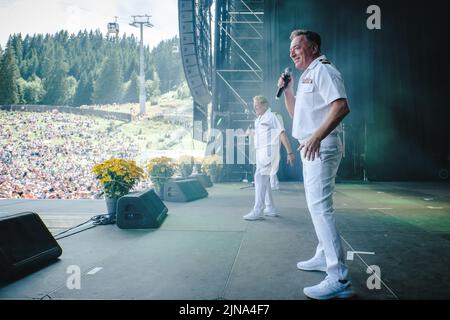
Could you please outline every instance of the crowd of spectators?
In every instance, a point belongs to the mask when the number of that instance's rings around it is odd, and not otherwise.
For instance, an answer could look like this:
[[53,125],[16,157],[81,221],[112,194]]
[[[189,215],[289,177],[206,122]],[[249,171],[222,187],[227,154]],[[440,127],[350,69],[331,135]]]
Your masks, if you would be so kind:
[[[37,113],[0,111],[0,198],[12,199],[16,198],[37,199],[90,199],[102,197],[101,188],[91,171],[93,164],[114,157],[136,159],[140,152],[136,138],[125,134],[113,126],[106,129],[99,122],[105,120],[92,117],[56,112]],[[139,187],[143,187],[146,182],[142,182]]]

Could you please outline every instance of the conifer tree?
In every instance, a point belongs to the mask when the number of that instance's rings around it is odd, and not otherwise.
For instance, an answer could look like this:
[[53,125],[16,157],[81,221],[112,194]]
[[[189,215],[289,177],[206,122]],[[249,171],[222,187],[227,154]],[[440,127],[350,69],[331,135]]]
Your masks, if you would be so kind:
[[179,50],[177,51],[179,45],[179,41],[178,37],[174,37],[174,38],[167,40],[162,41],[153,49],[152,54],[154,58],[155,64],[160,80],[160,88],[163,93],[171,90],[178,85],[183,82],[183,72]]
[[[20,88],[26,90],[26,94],[23,98],[23,102],[44,103],[54,105],[73,103],[77,105],[88,104],[93,102],[100,103],[120,102],[125,100],[134,101],[138,93],[133,89],[136,83],[135,74],[139,74],[139,40],[133,35],[124,35],[115,41],[107,40],[99,30],[91,31],[84,30],[72,35],[63,30],[54,34],[44,34],[26,35],[23,39],[21,33],[11,35],[6,48],[11,48],[14,56],[15,65],[19,71],[19,76],[15,75],[12,81],[16,81],[17,90],[2,91],[2,96],[7,94],[15,97],[6,100],[21,103],[21,95]],[[144,49],[145,68],[144,70],[148,97],[170,90],[177,86],[184,80],[181,59],[178,52],[174,50],[179,44],[179,39],[176,37],[169,40],[163,40],[152,52],[147,45]],[[7,78],[3,77],[0,81],[3,87],[12,85]],[[0,60],[6,56],[6,49],[0,47]],[[22,78],[19,86],[16,80]],[[123,100],[120,96],[125,90]],[[16,70],[14,66],[8,72]]]
[[44,77],[44,88],[46,92],[42,102],[49,105],[63,105],[67,103],[70,98],[68,97],[69,93],[69,85],[67,78],[68,64],[65,62],[64,51],[60,46],[56,44],[48,49],[47,55],[48,59],[45,64]]
[[105,58],[101,66],[100,71],[97,78],[94,83],[93,102],[98,104],[119,103],[122,97],[122,83],[123,85],[122,69],[119,62],[119,56],[117,52],[113,52],[109,57]]
[[17,34],[11,35],[8,41],[7,46],[11,47],[14,51],[15,56],[16,58],[17,64],[19,68],[22,63],[23,51],[23,47],[21,33]]
[[77,90],[74,97],[73,104],[75,106],[88,105],[92,103],[91,99],[93,91],[93,87],[92,78],[89,78],[85,72],[84,71],[81,75],[79,83],[78,82]]
[[136,73],[137,72],[133,72],[130,78],[130,82],[126,90],[123,101],[131,103],[135,103],[139,102],[139,79]]
[[8,46],[7,47],[0,62],[0,104],[16,104],[20,103],[21,99],[21,94],[19,85],[18,81],[20,76],[19,69],[13,47]]

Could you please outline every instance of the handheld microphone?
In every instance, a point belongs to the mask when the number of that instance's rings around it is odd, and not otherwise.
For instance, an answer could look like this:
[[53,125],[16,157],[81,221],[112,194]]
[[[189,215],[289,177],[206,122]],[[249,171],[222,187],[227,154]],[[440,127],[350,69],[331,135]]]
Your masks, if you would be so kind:
[[286,68],[282,75],[284,82],[285,82],[283,87],[278,88],[278,90],[276,95],[276,99],[279,99],[283,92],[286,88],[291,77],[292,73],[292,69],[288,67],[289,68]]

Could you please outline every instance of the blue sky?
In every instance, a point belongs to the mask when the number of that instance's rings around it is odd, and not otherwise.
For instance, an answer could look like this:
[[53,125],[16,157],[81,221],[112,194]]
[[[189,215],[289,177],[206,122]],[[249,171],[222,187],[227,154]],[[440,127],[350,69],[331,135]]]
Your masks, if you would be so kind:
[[139,29],[128,25],[132,20],[131,15],[151,14],[150,21],[155,27],[144,29],[144,43],[153,47],[162,40],[171,38],[178,33],[178,12],[177,6],[178,0],[69,0],[0,0],[0,45],[4,48],[9,35],[13,33],[31,34],[38,33],[54,33],[63,28],[71,33],[80,30],[99,29],[105,35],[107,31],[107,22],[114,22],[114,16],[118,16],[121,36],[124,32],[128,35],[133,34],[139,38]]

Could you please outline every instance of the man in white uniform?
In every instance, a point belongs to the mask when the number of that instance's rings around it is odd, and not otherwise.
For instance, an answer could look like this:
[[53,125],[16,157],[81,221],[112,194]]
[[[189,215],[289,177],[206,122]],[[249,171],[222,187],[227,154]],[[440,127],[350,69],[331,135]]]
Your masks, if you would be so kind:
[[262,96],[256,96],[253,98],[254,108],[257,118],[255,121],[255,140],[254,138],[256,153],[256,169],[254,177],[255,187],[255,202],[253,210],[242,218],[246,220],[255,220],[264,219],[264,214],[268,216],[277,216],[278,214],[274,207],[270,183],[270,176],[278,167],[278,162],[275,163],[275,160],[279,161],[277,154],[279,151],[279,141],[281,140],[288,154],[287,162],[292,165],[295,159],[295,157],[286,134],[277,117],[268,108],[268,102],[266,98]]
[[[310,212],[318,240],[318,244],[314,257],[307,261],[302,261],[297,264],[298,269],[312,271],[327,271],[327,278],[317,285],[304,288],[304,294],[310,298],[317,299],[347,298],[353,295],[340,237],[335,222],[332,196],[334,191],[336,174],[342,157],[342,145],[339,135],[341,131],[341,121],[349,113],[349,109],[343,80],[339,72],[320,52],[321,39],[319,34],[311,31],[296,30],[291,33],[290,56],[294,63],[296,68],[303,71],[299,81],[297,91],[294,96],[293,85],[294,81],[293,77],[286,79],[287,85],[285,92],[285,104],[288,112],[293,119],[293,129],[292,134],[299,142],[299,148],[303,165],[303,172],[305,192],[308,208]],[[279,87],[286,85],[283,75],[278,82]]]

